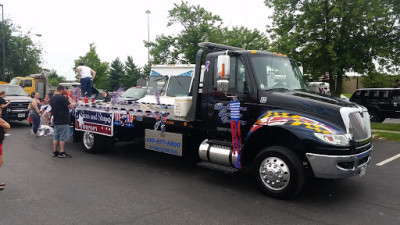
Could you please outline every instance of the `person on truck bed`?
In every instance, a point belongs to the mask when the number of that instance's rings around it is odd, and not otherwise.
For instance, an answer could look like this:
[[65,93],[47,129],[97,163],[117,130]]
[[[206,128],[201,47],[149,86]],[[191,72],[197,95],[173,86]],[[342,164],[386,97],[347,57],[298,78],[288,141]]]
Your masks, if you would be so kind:
[[79,76],[79,80],[81,84],[81,91],[82,97],[87,97],[91,99],[91,95],[92,95],[91,91],[92,87],[92,83],[95,77],[96,73],[94,70],[86,66],[85,65],[83,62],[80,62],[79,65],[76,70],[77,71]]

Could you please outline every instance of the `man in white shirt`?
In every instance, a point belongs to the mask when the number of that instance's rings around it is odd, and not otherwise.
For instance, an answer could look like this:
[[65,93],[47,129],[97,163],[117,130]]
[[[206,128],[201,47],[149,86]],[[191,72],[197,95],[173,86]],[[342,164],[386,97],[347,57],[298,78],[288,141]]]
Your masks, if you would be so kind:
[[81,84],[81,91],[82,97],[83,97],[87,96],[90,100],[91,99],[91,95],[92,83],[95,77],[96,73],[95,71],[88,67],[82,62],[80,62],[79,65],[76,70],[77,71],[79,76],[79,80]]

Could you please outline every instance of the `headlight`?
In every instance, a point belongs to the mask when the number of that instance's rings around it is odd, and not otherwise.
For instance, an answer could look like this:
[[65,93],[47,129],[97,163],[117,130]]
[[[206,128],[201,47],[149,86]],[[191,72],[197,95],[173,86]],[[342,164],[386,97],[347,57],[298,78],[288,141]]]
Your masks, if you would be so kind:
[[329,144],[335,145],[338,146],[347,146],[349,143],[349,139],[347,136],[343,135],[326,134],[318,133],[314,133],[315,136],[321,140]]

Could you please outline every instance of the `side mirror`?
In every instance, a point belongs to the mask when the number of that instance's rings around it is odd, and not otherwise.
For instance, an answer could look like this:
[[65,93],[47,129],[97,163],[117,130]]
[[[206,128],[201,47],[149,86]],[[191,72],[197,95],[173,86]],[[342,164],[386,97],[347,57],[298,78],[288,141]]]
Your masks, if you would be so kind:
[[217,62],[218,69],[218,79],[221,78],[223,78],[228,79],[230,74],[230,57],[227,55],[222,55],[218,56],[218,64]]
[[229,88],[229,81],[226,79],[219,79],[221,80],[217,80],[217,90],[218,92],[227,93]]

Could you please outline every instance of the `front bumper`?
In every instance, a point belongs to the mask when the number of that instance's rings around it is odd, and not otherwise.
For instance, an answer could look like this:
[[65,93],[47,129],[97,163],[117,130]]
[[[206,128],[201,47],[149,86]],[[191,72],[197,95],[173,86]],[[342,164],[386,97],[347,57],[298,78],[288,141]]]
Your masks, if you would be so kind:
[[358,154],[350,155],[342,156],[344,155],[326,155],[310,153],[306,153],[306,157],[307,157],[315,176],[315,177],[322,178],[334,179],[343,178],[354,176],[359,174],[363,174],[370,161],[370,155],[373,149],[373,145],[367,150]]

